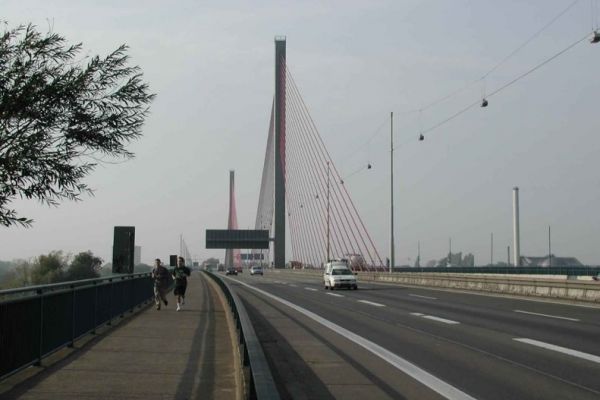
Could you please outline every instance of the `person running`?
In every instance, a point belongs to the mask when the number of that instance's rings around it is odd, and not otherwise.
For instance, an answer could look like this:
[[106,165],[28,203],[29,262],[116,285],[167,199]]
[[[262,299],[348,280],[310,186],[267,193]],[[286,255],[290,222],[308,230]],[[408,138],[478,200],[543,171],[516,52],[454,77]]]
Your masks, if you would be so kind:
[[157,258],[155,261],[155,266],[152,272],[152,277],[154,281],[154,292],[156,308],[157,310],[161,310],[161,300],[166,307],[168,303],[166,297],[166,293],[168,288],[169,278],[169,272],[167,268],[163,266],[161,260]]
[[191,275],[191,270],[185,266],[185,261],[183,257],[178,257],[177,265],[174,269],[172,274],[174,279],[175,283],[174,295],[177,296],[177,311],[180,311],[184,303],[186,289],[187,287],[187,277]]

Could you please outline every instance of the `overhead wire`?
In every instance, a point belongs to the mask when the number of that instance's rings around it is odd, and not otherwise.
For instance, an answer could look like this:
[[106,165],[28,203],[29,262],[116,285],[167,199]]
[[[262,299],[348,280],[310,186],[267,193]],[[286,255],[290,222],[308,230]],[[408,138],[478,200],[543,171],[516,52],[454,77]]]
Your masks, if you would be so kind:
[[[464,86],[451,92],[420,107],[417,111],[423,111],[433,107],[465,91],[475,84],[485,79],[511,58],[524,48],[535,39],[543,32],[551,26],[572,8],[581,0],[575,0],[562,10],[546,24],[527,39],[519,46],[491,68],[479,78],[468,83]],[[415,110],[410,110],[407,112],[414,111]]]
[[[588,32],[582,37],[561,50],[513,79],[495,90],[489,93],[487,97],[491,97],[495,95],[529,75],[543,66],[557,58],[588,38],[591,34]],[[479,99],[461,109],[450,116],[422,131],[423,134],[430,132],[442,126],[456,118],[480,103]]]

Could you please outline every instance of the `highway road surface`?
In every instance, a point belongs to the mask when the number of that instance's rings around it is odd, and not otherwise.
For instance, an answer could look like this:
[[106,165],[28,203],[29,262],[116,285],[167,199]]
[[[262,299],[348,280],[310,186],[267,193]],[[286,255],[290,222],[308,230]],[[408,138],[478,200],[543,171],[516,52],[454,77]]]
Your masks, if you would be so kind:
[[247,306],[283,398],[424,399],[600,399],[600,307],[409,287],[390,284],[359,283],[359,290],[325,290],[319,277],[267,270],[264,276],[251,276],[246,272],[226,280]]

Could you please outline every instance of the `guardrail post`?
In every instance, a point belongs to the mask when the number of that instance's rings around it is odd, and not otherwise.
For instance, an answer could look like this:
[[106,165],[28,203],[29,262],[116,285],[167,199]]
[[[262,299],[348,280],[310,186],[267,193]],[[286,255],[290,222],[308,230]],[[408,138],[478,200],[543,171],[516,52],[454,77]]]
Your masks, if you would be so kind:
[[95,281],[93,282],[94,288],[94,309],[93,314],[94,312],[93,319],[93,328],[91,332],[92,334],[96,334],[97,322],[97,318],[98,298],[98,289],[97,282]]
[[132,275],[130,275],[129,277],[130,283],[131,281],[130,287],[131,285],[130,292],[130,313],[133,313],[134,311],[135,306],[136,302],[136,295],[135,288],[136,290],[135,280],[134,280]]
[[71,348],[74,347],[75,333],[75,285],[70,285],[71,291],[72,306],[71,309],[71,340],[67,347]]
[[39,332],[38,355],[38,360],[33,364],[40,367],[41,363],[43,352],[43,311],[44,303],[43,298],[44,298],[42,288],[35,291],[40,297],[40,307],[39,328]]
[[[123,292],[125,291],[125,288],[126,286],[124,282],[126,278],[127,277],[121,277],[121,301],[124,301],[126,297]],[[121,309],[120,318],[124,318],[124,312],[125,308],[121,305]]]
[[109,305],[108,309],[109,313],[107,325],[112,325],[112,303],[113,291],[113,287],[112,278],[110,278],[108,279],[109,283]]

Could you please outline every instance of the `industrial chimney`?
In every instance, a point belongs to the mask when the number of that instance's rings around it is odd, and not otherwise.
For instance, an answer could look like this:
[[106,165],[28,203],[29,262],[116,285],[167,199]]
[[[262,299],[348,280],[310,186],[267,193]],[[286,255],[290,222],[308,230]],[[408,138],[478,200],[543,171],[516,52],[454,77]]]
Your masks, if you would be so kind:
[[520,242],[519,219],[519,188],[514,186],[513,191],[513,238],[514,260],[514,266],[519,268],[520,264]]

